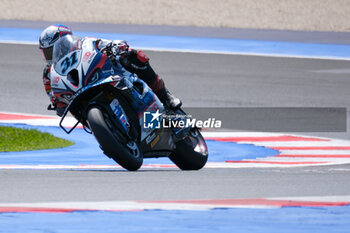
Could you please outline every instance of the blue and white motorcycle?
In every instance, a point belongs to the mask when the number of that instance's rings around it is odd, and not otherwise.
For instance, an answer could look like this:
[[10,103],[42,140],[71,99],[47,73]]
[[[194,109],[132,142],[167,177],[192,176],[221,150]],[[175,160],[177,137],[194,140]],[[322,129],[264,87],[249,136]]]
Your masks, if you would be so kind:
[[[126,169],[131,171],[138,170],[141,166],[144,158],[169,157],[181,170],[199,170],[207,163],[208,153],[206,144],[198,128],[182,123],[189,120],[186,115],[181,109],[174,112],[165,108],[147,84],[126,70],[119,64],[111,61],[109,47],[99,51],[96,46],[94,39],[84,38],[68,35],[56,42],[53,52],[53,64],[51,68],[51,86],[55,95],[59,100],[68,104],[62,117],[60,126],[68,134],[81,122],[87,132],[92,132],[104,153]],[[69,111],[76,118],[77,123],[73,128],[67,129],[61,124]]]

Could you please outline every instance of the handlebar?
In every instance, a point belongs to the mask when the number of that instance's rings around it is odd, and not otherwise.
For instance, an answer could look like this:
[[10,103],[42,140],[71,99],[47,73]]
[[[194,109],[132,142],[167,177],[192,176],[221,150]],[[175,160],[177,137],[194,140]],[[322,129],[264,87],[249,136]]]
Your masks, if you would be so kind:
[[100,50],[100,51],[108,56],[112,62],[113,63],[117,63],[119,62],[122,55],[127,54],[127,51],[122,51],[117,48],[116,44],[115,44],[112,42],[107,45],[107,46]]

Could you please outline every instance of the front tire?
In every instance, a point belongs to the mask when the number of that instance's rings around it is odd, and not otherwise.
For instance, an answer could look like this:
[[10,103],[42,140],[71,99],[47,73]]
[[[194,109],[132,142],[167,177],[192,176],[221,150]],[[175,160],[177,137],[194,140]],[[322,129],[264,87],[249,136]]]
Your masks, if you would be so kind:
[[138,170],[141,166],[143,162],[143,156],[141,151],[137,142],[131,141],[124,145],[123,145],[116,139],[116,134],[112,132],[116,130],[111,125],[106,123],[106,121],[109,121],[108,116],[103,115],[103,110],[98,106],[92,106],[88,111],[87,117],[88,119],[88,123],[93,134],[100,145],[105,154],[114,160],[120,165],[124,168],[130,171],[134,171]]
[[208,157],[208,153],[207,146],[204,139],[198,130],[194,128],[187,137],[180,141],[176,143],[176,148],[169,157],[181,170],[198,170],[204,167],[207,161]]

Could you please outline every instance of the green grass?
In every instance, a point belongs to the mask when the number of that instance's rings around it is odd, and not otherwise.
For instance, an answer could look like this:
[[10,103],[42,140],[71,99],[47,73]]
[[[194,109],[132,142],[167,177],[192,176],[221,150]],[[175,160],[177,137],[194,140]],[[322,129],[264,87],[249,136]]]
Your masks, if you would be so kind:
[[74,144],[73,142],[58,138],[48,133],[44,133],[34,129],[23,129],[12,127],[4,127],[0,126],[0,152],[7,152],[22,151],[37,150],[48,149],[61,148],[70,146]]

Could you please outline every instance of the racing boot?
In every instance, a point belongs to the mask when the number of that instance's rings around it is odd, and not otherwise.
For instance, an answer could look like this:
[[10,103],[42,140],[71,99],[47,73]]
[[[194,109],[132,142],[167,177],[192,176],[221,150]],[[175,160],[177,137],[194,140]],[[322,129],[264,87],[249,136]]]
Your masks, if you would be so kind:
[[165,106],[170,108],[170,109],[175,111],[180,108],[182,104],[181,100],[173,95],[165,88],[164,88],[157,91],[156,94],[160,100]]
[[164,105],[164,106],[169,108],[174,111],[180,108],[182,104],[182,102],[176,97],[169,92],[165,86],[163,79],[158,75],[157,75],[155,80],[151,83],[150,87],[155,93],[159,99]]

